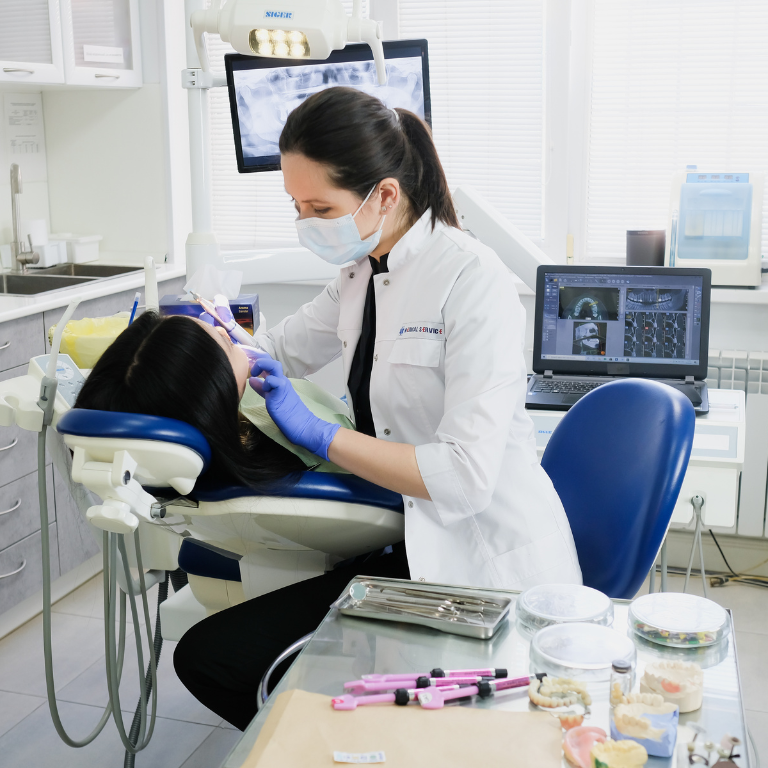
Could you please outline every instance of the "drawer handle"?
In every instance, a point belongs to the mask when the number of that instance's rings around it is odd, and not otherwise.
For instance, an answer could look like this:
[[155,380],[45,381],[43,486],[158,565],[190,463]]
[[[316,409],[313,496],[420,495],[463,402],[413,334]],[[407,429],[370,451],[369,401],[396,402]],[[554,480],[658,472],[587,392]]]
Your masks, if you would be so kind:
[[14,447],[18,442],[18,437],[15,437],[12,442],[6,446],[2,448],[0,448],[0,452],[8,450]]
[[0,346],[0,350],[2,350],[6,349],[11,345],[11,341],[7,341],[6,343]]
[[95,76],[97,78],[108,78],[119,79],[121,75],[113,74],[108,74],[96,73]]
[[5,574],[0,575],[0,579],[8,578],[17,574],[21,572],[25,567],[27,563],[26,558],[19,567],[15,570]]
[[4,511],[0,512],[0,516],[2,516],[10,513],[17,510],[20,507],[21,503],[21,499],[18,499],[12,507]]
[[15,73],[34,74],[35,72],[34,70],[22,68],[4,67],[3,70],[6,73]]

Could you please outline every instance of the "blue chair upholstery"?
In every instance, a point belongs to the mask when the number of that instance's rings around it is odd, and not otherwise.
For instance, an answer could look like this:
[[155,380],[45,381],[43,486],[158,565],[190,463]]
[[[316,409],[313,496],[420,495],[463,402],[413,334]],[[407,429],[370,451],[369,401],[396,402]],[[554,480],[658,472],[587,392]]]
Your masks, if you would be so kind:
[[573,533],[585,585],[598,589],[613,598],[630,599],[636,594],[654,562],[667,530],[686,470],[693,442],[695,415],[691,402],[679,391],[658,382],[636,379],[626,379],[605,384],[586,395],[569,410],[553,433],[542,458],[542,466],[550,477],[561,499]]
[[63,415],[56,424],[59,433],[83,437],[110,438],[162,441],[182,445],[196,452],[204,460],[203,472],[208,468],[211,458],[211,449],[201,432],[187,423],[173,419],[142,414],[114,412],[74,408]]

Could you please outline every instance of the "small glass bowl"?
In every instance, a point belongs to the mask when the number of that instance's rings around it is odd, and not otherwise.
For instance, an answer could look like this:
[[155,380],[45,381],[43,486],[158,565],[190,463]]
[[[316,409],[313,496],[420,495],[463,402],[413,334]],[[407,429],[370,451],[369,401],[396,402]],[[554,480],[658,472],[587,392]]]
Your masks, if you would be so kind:
[[730,633],[727,611],[716,603],[703,597],[682,593],[653,593],[635,599],[629,607],[629,623],[632,630],[641,637],[653,643],[680,648],[692,648],[713,645],[719,642]]
[[612,624],[614,616],[613,604],[606,595],[594,589],[585,586],[572,584],[544,584],[532,587],[521,594],[516,601],[516,616],[519,622],[534,632],[554,624],[575,623],[587,623],[608,626]]
[[552,625],[537,632],[531,641],[529,658],[531,673],[545,673],[552,676],[573,678],[585,680],[609,680],[613,661],[620,659],[628,661],[634,670],[636,663],[636,648],[631,638],[609,627],[587,623],[568,623]]

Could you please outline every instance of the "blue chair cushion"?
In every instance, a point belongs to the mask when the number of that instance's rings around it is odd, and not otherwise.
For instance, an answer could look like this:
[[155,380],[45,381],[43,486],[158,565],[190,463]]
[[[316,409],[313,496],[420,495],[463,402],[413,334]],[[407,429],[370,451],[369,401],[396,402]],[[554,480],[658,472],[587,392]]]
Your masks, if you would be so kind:
[[211,460],[211,449],[201,432],[189,424],[173,419],[142,414],[126,413],[75,408],[70,410],[61,417],[57,425],[58,432],[75,436],[161,441],[182,445],[196,452],[204,460],[203,472],[207,469]]
[[205,477],[200,478],[193,491],[188,495],[191,499],[204,502],[215,502],[250,496],[267,496],[327,500],[358,504],[383,508],[400,513],[404,512],[402,496],[353,475],[337,473],[323,473],[307,471],[302,473],[299,480],[295,485],[277,486],[268,491],[259,491],[234,484],[214,485],[207,481]]
[[204,577],[240,582],[241,580],[238,558],[234,557],[229,557],[193,539],[185,538],[181,545],[178,556],[179,567],[188,574]]

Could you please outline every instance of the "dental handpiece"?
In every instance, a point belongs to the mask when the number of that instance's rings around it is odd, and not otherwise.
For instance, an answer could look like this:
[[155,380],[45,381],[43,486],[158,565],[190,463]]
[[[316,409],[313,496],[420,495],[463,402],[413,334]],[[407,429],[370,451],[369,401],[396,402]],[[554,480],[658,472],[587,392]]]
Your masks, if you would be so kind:
[[233,340],[245,348],[259,348],[257,343],[253,337],[235,321],[229,308],[227,299],[222,295],[217,295],[212,302],[198,294],[191,291],[192,298],[199,303],[208,314],[215,318],[218,323],[224,328]]
[[443,687],[451,685],[468,685],[477,684],[490,678],[477,675],[445,678],[430,677],[425,675],[396,681],[352,681],[344,685],[345,689],[352,694],[362,694],[376,692],[392,691],[406,687],[411,687],[417,689],[423,689],[431,687]]

